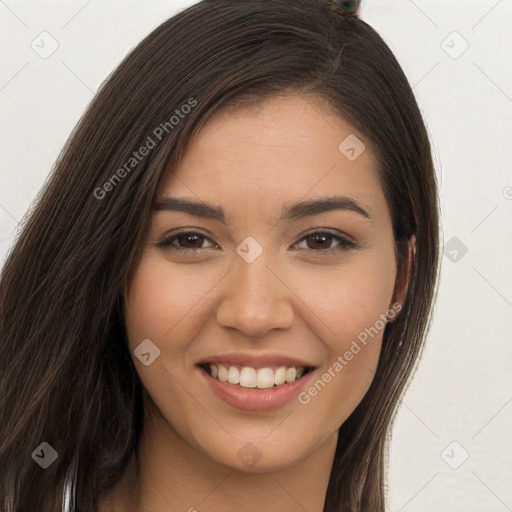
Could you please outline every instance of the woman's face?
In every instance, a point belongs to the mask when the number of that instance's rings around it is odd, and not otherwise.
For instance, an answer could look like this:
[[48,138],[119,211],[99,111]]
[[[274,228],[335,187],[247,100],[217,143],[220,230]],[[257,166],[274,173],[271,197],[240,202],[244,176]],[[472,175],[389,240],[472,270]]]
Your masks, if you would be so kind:
[[256,108],[224,110],[207,121],[177,169],[170,171],[162,187],[143,255],[126,296],[126,318],[130,351],[142,382],[158,410],[160,428],[180,437],[197,454],[246,473],[274,471],[293,466],[322,447],[361,401],[371,382],[377,366],[387,311],[398,313],[393,301],[396,270],[393,235],[389,211],[379,182],[376,158],[362,135],[313,96],[290,95],[267,100]]

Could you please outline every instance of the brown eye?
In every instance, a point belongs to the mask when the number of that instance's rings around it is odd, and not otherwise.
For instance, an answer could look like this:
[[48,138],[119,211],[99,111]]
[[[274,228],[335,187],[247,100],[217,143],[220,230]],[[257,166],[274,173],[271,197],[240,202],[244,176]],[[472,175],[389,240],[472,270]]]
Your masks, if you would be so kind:
[[193,232],[183,232],[175,235],[165,237],[155,246],[168,250],[174,250],[178,252],[195,252],[202,249],[209,248],[202,245],[207,241],[213,244],[214,247],[219,247],[210,240],[210,239],[201,233]]
[[306,247],[299,250],[307,249],[319,253],[325,253],[325,254],[353,249],[358,247],[356,243],[342,236],[325,231],[319,231],[307,234],[307,235],[301,239],[300,243],[306,243]]
[[180,234],[176,239],[181,247],[190,248],[201,248],[205,239],[206,238],[202,236],[197,234]]
[[329,249],[333,240],[333,236],[327,233],[317,233],[309,236],[305,239],[312,241],[312,244],[307,244],[310,249],[318,250],[325,249]]

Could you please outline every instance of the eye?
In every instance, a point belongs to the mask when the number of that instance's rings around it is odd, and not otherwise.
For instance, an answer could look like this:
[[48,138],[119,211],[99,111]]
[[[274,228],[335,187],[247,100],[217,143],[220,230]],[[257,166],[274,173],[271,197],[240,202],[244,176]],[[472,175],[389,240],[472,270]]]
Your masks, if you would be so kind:
[[[323,230],[310,233],[303,237],[294,247],[305,243],[306,247],[299,248],[298,250],[308,250],[318,254],[324,254],[342,252],[351,249],[359,248],[356,243],[343,236]],[[198,232],[183,232],[164,237],[156,246],[163,249],[176,251],[180,253],[194,253],[199,252],[204,249],[215,248],[219,248],[219,246],[209,238]],[[210,245],[205,247],[204,242],[210,243]]]
[[[356,243],[343,236],[326,231],[317,231],[308,234],[299,241],[301,243],[306,243],[305,249],[320,254],[342,252],[351,249],[359,248]],[[312,240],[312,247],[307,243]],[[337,245],[332,246],[333,242],[337,243]],[[305,250],[303,248],[298,250]]]
[[166,236],[155,245],[160,248],[176,250],[178,252],[184,253],[195,252],[202,249],[209,248],[203,246],[205,240],[211,243],[216,247],[220,247],[209,239],[209,238],[202,234],[197,232],[182,232],[171,236]]

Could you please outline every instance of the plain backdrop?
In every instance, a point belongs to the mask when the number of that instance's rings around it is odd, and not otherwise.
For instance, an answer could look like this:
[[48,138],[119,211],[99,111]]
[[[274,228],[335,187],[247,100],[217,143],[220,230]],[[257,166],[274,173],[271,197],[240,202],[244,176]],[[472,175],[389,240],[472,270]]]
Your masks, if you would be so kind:
[[[360,15],[382,35],[400,61],[415,93],[430,133],[439,178],[444,246],[440,286],[433,324],[428,336],[426,351],[395,422],[389,458],[389,512],[499,512],[512,510],[512,275],[511,266],[512,226],[512,0],[364,0]],[[0,0],[0,116],[0,261],[4,261],[19,224],[50,171],[55,159],[98,87],[132,47],[167,18],[195,2],[176,0],[59,0]]]

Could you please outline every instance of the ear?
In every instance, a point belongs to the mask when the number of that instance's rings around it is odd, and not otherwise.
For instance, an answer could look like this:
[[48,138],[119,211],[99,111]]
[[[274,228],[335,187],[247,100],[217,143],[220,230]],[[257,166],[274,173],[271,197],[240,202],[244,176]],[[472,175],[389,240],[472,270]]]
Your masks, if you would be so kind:
[[410,281],[412,270],[414,264],[416,253],[416,239],[413,234],[409,240],[407,254],[399,272],[396,278],[394,291],[392,301],[390,308],[397,304],[401,307],[403,304]]

